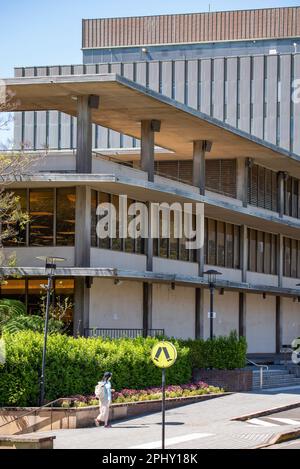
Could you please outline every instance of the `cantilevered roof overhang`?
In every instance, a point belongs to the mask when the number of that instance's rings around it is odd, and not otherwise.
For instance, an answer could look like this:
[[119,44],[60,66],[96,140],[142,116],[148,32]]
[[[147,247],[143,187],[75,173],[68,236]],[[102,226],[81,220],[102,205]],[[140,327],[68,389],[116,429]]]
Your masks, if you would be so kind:
[[190,159],[193,153],[193,140],[209,140],[214,143],[209,157],[227,158],[250,157],[267,161],[272,161],[272,166],[276,164],[276,169],[294,170],[300,174],[300,156],[271,144],[222,122],[185,105],[118,75],[114,74],[104,74],[102,75],[92,75],[37,77],[23,77],[4,80],[8,92],[14,93],[13,103],[8,103],[5,109],[11,111],[21,111],[58,110],[73,116],[77,116],[77,96],[94,94],[100,96],[100,103],[98,109],[92,109],[92,122],[119,132],[139,139],[141,135],[141,120],[156,119],[161,121],[161,131],[155,133],[155,144],[173,152],[171,158],[186,158]]

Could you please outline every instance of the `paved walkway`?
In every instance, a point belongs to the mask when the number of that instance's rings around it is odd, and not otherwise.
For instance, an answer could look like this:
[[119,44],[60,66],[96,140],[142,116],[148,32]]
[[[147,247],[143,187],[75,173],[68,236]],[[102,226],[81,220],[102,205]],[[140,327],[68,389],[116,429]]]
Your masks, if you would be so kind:
[[[272,408],[300,402],[300,387],[285,391],[281,390],[255,393],[240,393],[198,403],[167,411],[166,416],[166,447],[172,449],[181,448],[185,449],[216,448],[251,448],[267,442],[272,436],[283,431],[283,426],[265,427],[251,425],[247,422],[231,421],[232,418]],[[160,448],[161,440],[161,413],[157,413],[135,418],[125,421],[114,423],[112,429],[92,428],[73,430],[61,430],[52,432],[56,437],[55,448],[121,449],[134,448]],[[300,427],[293,425],[286,425],[284,431]]]

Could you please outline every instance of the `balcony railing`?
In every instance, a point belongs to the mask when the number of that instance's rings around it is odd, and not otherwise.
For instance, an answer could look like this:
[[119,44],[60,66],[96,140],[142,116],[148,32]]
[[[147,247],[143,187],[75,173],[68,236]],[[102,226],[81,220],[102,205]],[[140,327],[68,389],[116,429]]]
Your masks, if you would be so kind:
[[85,328],[84,333],[85,337],[97,338],[98,337],[114,339],[125,338],[132,338],[143,337],[144,335],[152,337],[163,336],[164,334],[164,329],[147,329],[147,332],[143,329],[121,329],[99,328]]

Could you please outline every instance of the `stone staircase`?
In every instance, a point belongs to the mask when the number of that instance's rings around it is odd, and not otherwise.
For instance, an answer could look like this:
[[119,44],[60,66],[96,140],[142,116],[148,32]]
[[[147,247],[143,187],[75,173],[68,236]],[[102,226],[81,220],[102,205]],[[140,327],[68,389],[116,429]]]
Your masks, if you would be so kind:
[[[263,369],[263,389],[285,387],[300,386],[300,376],[296,377],[296,372],[294,368],[289,369],[286,367],[279,368],[275,368],[269,367],[269,370]],[[253,390],[260,390],[260,372],[258,368],[253,368]]]

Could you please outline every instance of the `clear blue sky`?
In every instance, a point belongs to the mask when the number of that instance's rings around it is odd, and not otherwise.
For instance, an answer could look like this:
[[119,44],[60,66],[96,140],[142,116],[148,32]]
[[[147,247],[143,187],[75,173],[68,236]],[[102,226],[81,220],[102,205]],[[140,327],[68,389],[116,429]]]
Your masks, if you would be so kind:
[[[148,1],[136,0],[1,0],[0,17],[0,77],[6,78],[14,76],[14,66],[28,66],[57,65],[82,63],[81,40],[81,18],[92,18],[147,15],[186,13],[208,11],[210,6],[211,11],[241,9],[265,8],[285,6],[298,6],[300,1],[269,0],[221,1],[207,0],[203,1],[195,0],[152,0]],[[0,131],[0,144],[7,144],[7,139],[12,137],[12,124],[7,132]]]
[[148,1],[136,0],[111,0],[107,1],[95,0],[1,0],[0,33],[0,77],[8,77],[13,76],[13,66],[25,66],[82,63],[81,44],[81,18],[92,18],[182,13],[208,11],[210,3],[212,11],[224,10],[286,6],[299,6],[299,1],[270,0],[221,1],[207,0],[203,1],[195,0],[152,0]]

